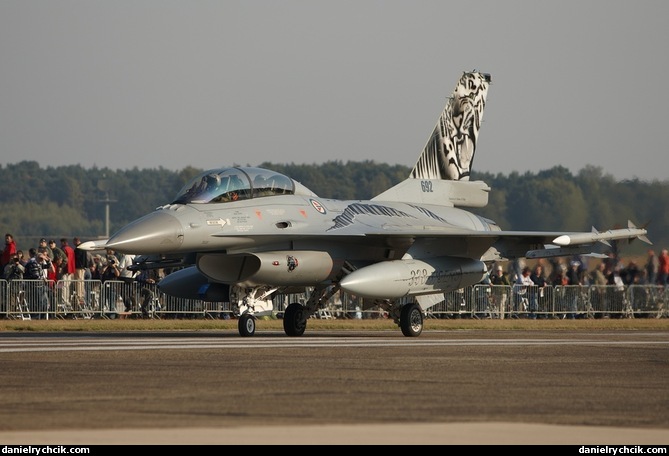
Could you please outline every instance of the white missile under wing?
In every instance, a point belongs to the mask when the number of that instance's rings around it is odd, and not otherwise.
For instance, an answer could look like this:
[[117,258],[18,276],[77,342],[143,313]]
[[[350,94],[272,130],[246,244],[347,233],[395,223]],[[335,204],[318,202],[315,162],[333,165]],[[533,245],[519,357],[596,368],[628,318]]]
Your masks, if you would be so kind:
[[158,283],[160,290],[171,296],[229,302],[239,320],[240,335],[253,336],[256,317],[273,313],[272,298],[276,293],[310,292],[307,303],[290,303],[284,311],[283,326],[287,336],[302,336],[309,318],[338,290],[364,298],[363,308],[379,305],[389,313],[406,337],[421,335],[425,309],[443,300],[443,293],[480,283],[490,262],[521,257],[533,258],[590,253],[594,247],[616,239],[646,239],[646,230],[630,224],[627,229],[583,233],[504,231],[494,222],[465,209],[486,206],[490,189],[483,181],[469,181],[491,75],[468,71],[461,76],[409,178],[370,200],[345,201],[323,198],[287,176],[262,168],[240,167],[207,170],[186,184],[172,201],[116,232],[106,243],[90,242],[90,248],[108,247],[137,255],[135,268],[181,267]]

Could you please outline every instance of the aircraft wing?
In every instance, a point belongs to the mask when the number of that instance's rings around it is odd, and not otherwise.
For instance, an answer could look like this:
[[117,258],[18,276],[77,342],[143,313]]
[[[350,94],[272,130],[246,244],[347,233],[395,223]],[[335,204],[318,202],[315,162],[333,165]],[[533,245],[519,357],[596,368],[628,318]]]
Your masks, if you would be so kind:
[[423,230],[412,235],[406,234],[367,234],[369,238],[381,237],[396,238],[391,244],[398,244],[398,239],[404,239],[404,244],[411,244],[418,257],[453,255],[480,257],[484,261],[497,261],[524,258],[533,259],[577,255],[586,255],[598,257],[606,257],[602,250],[610,245],[610,241],[632,241],[637,238],[651,245],[652,243],[647,237],[647,229],[637,227],[629,220],[627,229],[614,229],[600,232],[593,228],[591,232],[537,231],[500,231],[451,230],[440,232]]
[[[520,258],[534,259],[577,255],[605,258],[611,241],[631,241],[639,239],[650,244],[645,228],[638,228],[630,221],[627,229],[615,229],[602,232],[595,230],[591,232],[481,230],[446,227],[398,227],[362,230],[358,226],[353,229],[329,234],[301,234],[297,236],[253,236],[253,241],[238,243],[238,247],[224,250],[227,255],[254,255],[266,252],[291,251],[314,251],[325,252],[333,259],[360,266],[386,260],[398,260],[403,258],[424,259],[447,256],[452,257],[478,259],[483,262],[504,261]],[[186,263],[196,263],[194,258]]]

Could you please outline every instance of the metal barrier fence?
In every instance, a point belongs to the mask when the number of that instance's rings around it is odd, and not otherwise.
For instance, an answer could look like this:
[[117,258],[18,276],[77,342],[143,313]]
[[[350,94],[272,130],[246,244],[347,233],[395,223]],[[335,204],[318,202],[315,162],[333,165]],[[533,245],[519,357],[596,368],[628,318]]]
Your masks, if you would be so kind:
[[135,282],[113,281],[67,281],[17,280],[10,281],[0,280],[0,317],[25,320],[55,319],[129,318],[224,318],[231,313],[228,303],[211,303],[198,300],[180,299],[171,297],[160,292],[155,285],[146,285]]
[[510,286],[488,285],[475,285],[475,286],[446,293],[444,301],[428,309],[428,316],[436,318],[490,318],[494,319],[517,318],[660,318],[669,317],[669,287],[653,285],[608,286],[548,286],[544,287],[516,285]]
[[[474,318],[485,319],[528,318],[669,318],[669,287],[652,285],[610,286],[559,286],[555,287],[476,285],[444,294],[443,301],[426,310],[427,318]],[[84,281],[0,280],[0,318],[25,320],[54,319],[132,318],[227,319],[233,316],[228,302],[205,302],[201,300],[176,298],[160,292],[155,285],[144,285],[137,282],[109,281]],[[361,300],[343,293],[336,293],[313,318],[387,318],[387,313],[379,307],[365,308]],[[277,295],[274,299],[274,313],[280,318],[289,303],[306,301],[306,294]]]

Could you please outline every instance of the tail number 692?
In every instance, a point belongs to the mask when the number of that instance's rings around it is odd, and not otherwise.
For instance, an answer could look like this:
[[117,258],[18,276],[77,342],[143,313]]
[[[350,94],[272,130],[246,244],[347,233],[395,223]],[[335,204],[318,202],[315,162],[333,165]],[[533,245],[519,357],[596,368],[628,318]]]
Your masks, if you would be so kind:
[[421,181],[421,188],[422,192],[426,192],[430,193],[433,192],[432,183],[431,181]]

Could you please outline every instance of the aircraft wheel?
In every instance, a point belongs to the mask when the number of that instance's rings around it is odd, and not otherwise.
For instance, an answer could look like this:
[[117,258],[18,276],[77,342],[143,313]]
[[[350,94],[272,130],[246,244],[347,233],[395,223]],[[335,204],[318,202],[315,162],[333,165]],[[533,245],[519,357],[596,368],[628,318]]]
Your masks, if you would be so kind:
[[238,324],[238,328],[239,334],[243,337],[251,337],[255,334],[256,326],[256,321],[252,314],[244,314],[239,317]]
[[304,315],[304,307],[298,303],[291,303],[285,310],[283,320],[284,333],[289,336],[302,336],[306,329],[307,321]]
[[423,327],[423,314],[420,306],[414,303],[403,305],[401,310],[400,321],[400,325],[403,335],[407,337],[417,337],[422,333]]

